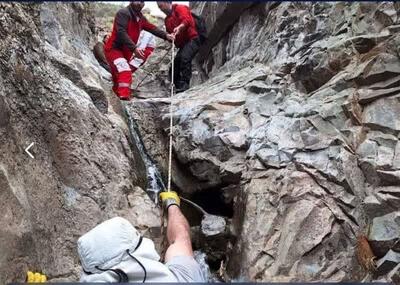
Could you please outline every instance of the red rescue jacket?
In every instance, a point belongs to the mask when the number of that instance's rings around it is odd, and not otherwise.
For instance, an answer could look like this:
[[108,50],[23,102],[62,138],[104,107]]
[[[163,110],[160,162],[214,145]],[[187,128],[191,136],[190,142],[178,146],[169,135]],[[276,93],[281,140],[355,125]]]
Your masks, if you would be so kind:
[[172,7],[172,13],[165,18],[165,23],[166,29],[168,33],[173,33],[173,30],[182,23],[187,27],[179,33],[176,37],[175,41],[175,45],[179,48],[183,47],[186,43],[195,38],[198,37],[198,33],[196,29],[195,19],[193,18],[190,10],[188,6],[183,5],[173,4]]
[[145,30],[161,38],[166,39],[166,33],[160,30],[154,25],[148,22],[146,18],[140,13],[135,12],[130,6],[119,10],[116,15],[114,21],[112,33],[105,45],[105,53],[113,49],[121,50],[125,56],[130,55],[135,50],[136,46],[141,30]]

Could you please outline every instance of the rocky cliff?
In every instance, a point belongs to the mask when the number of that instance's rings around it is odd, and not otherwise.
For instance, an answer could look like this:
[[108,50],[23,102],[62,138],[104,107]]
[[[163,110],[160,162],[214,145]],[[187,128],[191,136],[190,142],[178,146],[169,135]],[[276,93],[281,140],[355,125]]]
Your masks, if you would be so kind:
[[[119,101],[109,97],[110,86],[89,48],[95,40],[95,27],[90,5],[81,3],[63,4],[19,4],[0,4],[0,150],[0,206],[2,213],[0,220],[0,284],[12,281],[24,281],[27,269],[42,271],[52,280],[75,281],[79,275],[79,266],[76,245],[77,238],[103,220],[118,215],[126,216],[144,232],[159,224],[158,211],[142,189],[147,186],[144,165],[131,138]],[[31,149],[34,159],[23,151],[31,143],[35,143]]]
[[[379,279],[393,269],[400,260],[399,236],[400,160],[399,123],[400,102],[399,75],[400,11],[397,3],[285,3],[224,4],[198,3],[193,5],[196,11],[211,20],[208,24],[211,39],[199,54],[203,69],[210,79],[177,98],[176,114],[178,125],[176,131],[175,149],[181,162],[187,166],[198,180],[228,196],[234,196],[234,212],[233,225],[237,240],[228,256],[227,273],[232,277],[243,277],[258,281],[283,280],[320,280],[329,281],[360,280],[366,275],[356,258],[356,236],[366,234],[378,259],[378,268],[371,277]],[[388,276],[398,281],[398,266]],[[229,25],[220,25],[229,20]]]
[[[174,162],[173,177],[174,187],[184,196],[196,201],[209,213],[226,217],[228,226],[225,232],[209,237],[199,231],[200,217],[191,207],[182,207],[192,226],[194,247],[206,253],[211,269],[225,280],[282,281],[340,281],[389,280],[400,283],[400,235],[400,60],[400,10],[397,3],[260,3],[199,2],[191,4],[196,12],[205,18],[210,37],[199,53],[192,88],[174,98]],[[134,120],[145,148],[165,179],[167,173],[168,87],[165,83],[169,59],[163,56],[170,48],[161,42],[143,71],[137,72],[134,82],[138,83],[147,75],[134,102],[123,105],[110,94],[109,77],[94,60],[89,47],[94,43],[95,30],[90,4],[46,4],[0,4],[0,143],[0,204],[4,214],[0,218],[0,282],[22,281],[27,269],[42,270],[53,280],[77,280],[79,270],[75,239],[100,221],[116,215],[127,217],[145,234],[151,235],[159,225],[158,213],[143,189],[147,187],[145,161],[132,137],[124,111]],[[34,160],[23,151],[32,142]]]
[[[221,244],[209,252],[209,258],[226,280],[285,281],[304,281],[399,280],[400,194],[400,127],[400,63],[399,59],[400,23],[398,3],[206,3],[191,3],[195,11],[206,19],[210,39],[198,53],[199,74],[204,74],[206,79],[197,76],[192,89],[174,98],[174,150],[177,163],[182,170],[176,168],[175,177],[190,176],[193,182],[180,190],[188,196],[198,200],[211,212],[220,206],[232,210],[230,238],[225,240],[224,254],[213,257],[213,252],[221,249]],[[151,107],[141,109],[158,114],[161,109],[164,115],[157,116],[167,133],[169,109],[154,100]],[[372,256],[367,243],[357,242],[359,236],[366,236],[372,248]],[[373,259],[377,261],[377,270],[367,264]],[[142,133],[149,133],[143,125]],[[220,198],[220,203],[210,203]]]

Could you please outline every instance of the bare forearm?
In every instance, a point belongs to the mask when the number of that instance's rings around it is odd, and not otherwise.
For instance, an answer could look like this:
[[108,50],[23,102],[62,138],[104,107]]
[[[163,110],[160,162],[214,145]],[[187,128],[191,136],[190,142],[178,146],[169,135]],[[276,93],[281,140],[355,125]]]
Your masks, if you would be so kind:
[[183,23],[182,23],[177,27],[181,30],[184,30],[186,27],[187,26]]
[[165,259],[167,262],[173,258],[177,256],[193,256],[193,252],[190,235],[190,228],[189,224],[187,220],[182,213],[179,207],[180,203],[180,199],[176,192],[172,191],[160,193],[160,198],[163,202],[163,206],[167,209],[168,213],[167,236],[169,247],[168,247],[165,255]]
[[170,206],[168,209],[168,217],[167,234],[167,238],[170,245],[174,243],[176,240],[183,239],[189,239],[190,241],[190,227],[188,222],[184,215],[182,213],[179,207],[175,206]]

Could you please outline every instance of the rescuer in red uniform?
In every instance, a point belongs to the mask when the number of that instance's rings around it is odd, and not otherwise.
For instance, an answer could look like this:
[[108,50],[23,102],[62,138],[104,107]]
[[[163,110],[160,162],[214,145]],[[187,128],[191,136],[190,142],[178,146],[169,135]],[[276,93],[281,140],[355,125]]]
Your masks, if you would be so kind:
[[175,70],[173,79],[178,92],[182,92],[188,89],[190,85],[190,81],[192,74],[192,60],[198,51],[200,46],[200,41],[198,32],[196,28],[196,24],[189,7],[183,5],[173,4],[169,1],[165,1],[161,2],[157,2],[159,8],[166,14],[165,23],[166,30],[167,32],[175,35],[175,45],[179,50],[174,60]]
[[135,1],[130,3],[127,7],[119,10],[116,15],[114,21],[112,33],[105,45],[105,55],[111,70],[113,81],[114,83],[113,90],[121,100],[129,100],[131,95],[132,71],[129,62],[134,58],[138,58],[145,59],[145,52],[136,46],[141,30],[147,31],[162,39],[170,41],[174,40],[174,36],[166,33],[147,21],[147,19],[142,15],[141,11],[144,6],[144,2]]

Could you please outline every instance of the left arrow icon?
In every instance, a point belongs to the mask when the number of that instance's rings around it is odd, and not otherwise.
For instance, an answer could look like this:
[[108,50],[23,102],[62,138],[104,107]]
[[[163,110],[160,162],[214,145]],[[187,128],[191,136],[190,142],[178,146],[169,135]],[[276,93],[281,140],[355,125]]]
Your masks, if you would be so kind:
[[29,151],[29,149],[34,145],[33,141],[25,150],[25,151],[30,157],[34,159],[34,157]]

